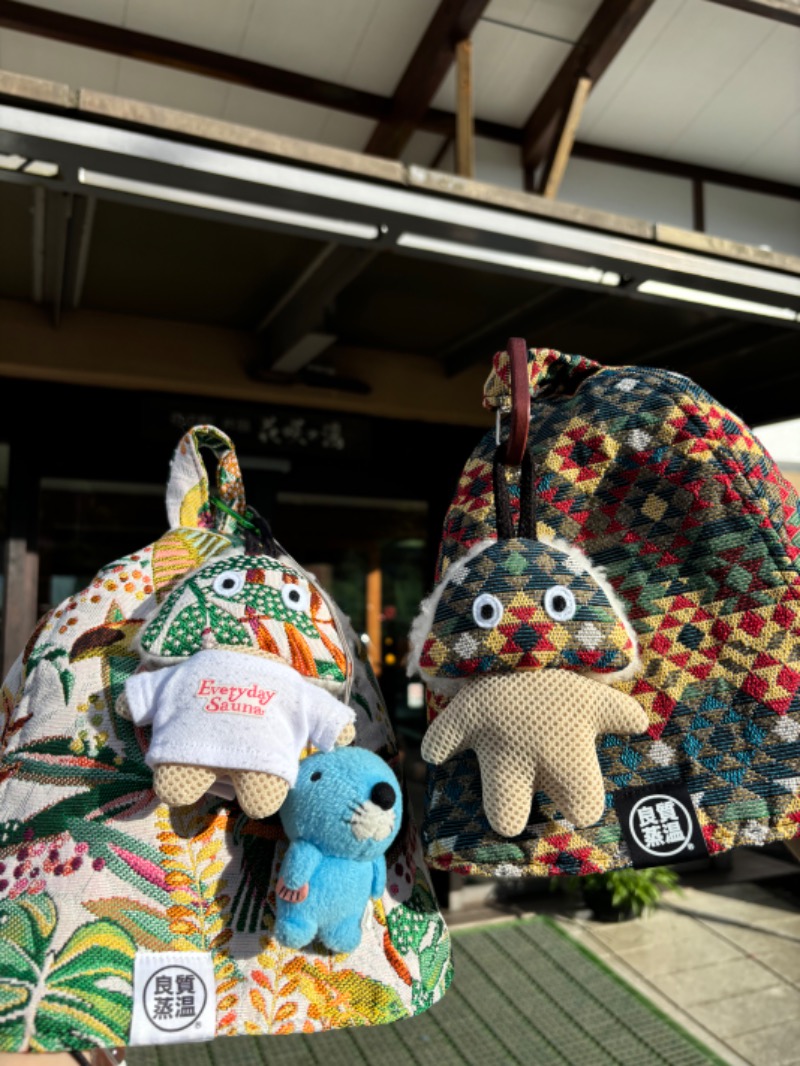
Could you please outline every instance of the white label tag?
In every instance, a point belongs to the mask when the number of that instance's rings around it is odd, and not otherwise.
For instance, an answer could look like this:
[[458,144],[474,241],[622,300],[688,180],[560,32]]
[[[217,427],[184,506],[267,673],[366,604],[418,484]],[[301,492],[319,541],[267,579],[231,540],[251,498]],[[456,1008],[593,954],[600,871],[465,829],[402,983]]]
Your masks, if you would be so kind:
[[212,955],[204,952],[140,952],[134,958],[134,1003],[129,1045],[134,1046],[182,1043],[214,1039],[216,1030],[216,999]]

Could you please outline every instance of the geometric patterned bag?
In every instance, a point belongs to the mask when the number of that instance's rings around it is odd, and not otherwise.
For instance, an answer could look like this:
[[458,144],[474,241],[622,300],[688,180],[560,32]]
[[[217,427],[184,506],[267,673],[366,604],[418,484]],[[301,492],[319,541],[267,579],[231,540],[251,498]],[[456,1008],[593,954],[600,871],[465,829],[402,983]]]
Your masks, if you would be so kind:
[[[497,354],[485,385],[484,406],[496,410],[506,438],[530,399],[529,427],[522,418],[522,446],[509,464],[493,428],[482,438],[466,463],[444,523],[432,594],[413,627],[410,670],[426,681],[429,725],[422,749],[429,765],[422,847],[429,866],[462,874],[545,877],[692,860],[736,847],[792,840],[800,833],[800,501],[747,426],[684,375],[644,366],[614,368],[515,340]],[[522,822],[498,819],[496,811],[527,786]],[[580,807],[589,785],[600,790],[598,804]],[[513,396],[512,379],[521,355],[521,389]]]
[[[150,734],[113,711],[126,680],[139,664],[134,638],[177,583],[221,552],[256,541],[283,566],[301,574],[310,584],[315,624],[338,637],[325,645],[346,652],[317,655],[296,631],[280,644],[301,674],[340,679],[339,698],[356,710],[356,744],[376,751],[402,776],[393,730],[361,642],[328,594],[286,553],[245,498],[234,445],[214,426],[196,426],[182,438],[173,456],[167,489],[168,529],[159,540],[105,566],[85,590],[67,599],[41,619],[3,685],[0,760],[0,1050],[39,1052],[211,1039],[215,1035],[311,1033],[332,1028],[392,1022],[424,1011],[442,996],[451,978],[449,936],[436,904],[408,802],[398,836],[387,854],[387,890],[365,910],[360,947],[346,955],[333,955],[316,943],[299,952],[274,941],[276,882],[287,843],[279,818],[249,819],[235,801],[210,793],[190,807],[169,808],[155,799],[152,770],[143,762]],[[209,449],[217,463],[211,486],[201,453]],[[160,973],[146,984],[137,972],[142,960]],[[150,1021],[132,1026],[133,1015],[144,1011]],[[156,1016],[149,989],[161,994]]]

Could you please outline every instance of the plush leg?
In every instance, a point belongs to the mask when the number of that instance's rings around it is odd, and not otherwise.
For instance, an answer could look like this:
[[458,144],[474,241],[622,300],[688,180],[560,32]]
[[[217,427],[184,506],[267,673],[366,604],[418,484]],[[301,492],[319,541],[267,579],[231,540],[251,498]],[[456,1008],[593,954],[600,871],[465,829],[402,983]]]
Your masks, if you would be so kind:
[[289,789],[289,785],[287,781],[277,776],[257,771],[233,771],[231,775],[237,798],[242,809],[249,817],[256,819],[265,818],[275,813],[281,806]]
[[275,939],[283,946],[295,949],[301,949],[311,943],[317,933],[317,923],[298,913],[298,904],[288,904],[285,909],[279,905],[274,932]]
[[348,723],[341,731],[335,741],[335,746],[345,746],[350,744],[355,738],[356,733],[354,725]]
[[320,938],[329,950],[337,954],[342,953],[349,953],[355,950],[360,944],[362,935],[360,915],[350,915],[334,924],[320,930]]
[[195,802],[203,796],[216,780],[216,771],[206,767],[167,763],[157,766],[154,770],[153,788],[156,795],[161,801],[169,806],[184,806]]

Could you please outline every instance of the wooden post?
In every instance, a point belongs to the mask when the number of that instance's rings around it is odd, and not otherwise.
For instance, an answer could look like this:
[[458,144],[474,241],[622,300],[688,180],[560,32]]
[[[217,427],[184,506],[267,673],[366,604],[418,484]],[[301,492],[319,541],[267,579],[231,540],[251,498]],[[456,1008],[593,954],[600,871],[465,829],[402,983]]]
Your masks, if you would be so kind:
[[563,121],[552,157],[547,162],[542,180],[542,196],[555,200],[565,172],[585,104],[592,86],[592,79],[582,76],[578,81],[569,107]]
[[461,41],[456,45],[457,89],[456,130],[456,173],[460,176],[470,178],[474,177],[474,127],[472,81],[472,41],[467,39]]
[[380,553],[379,548],[375,547],[370,550],[366,583],[366,630],[369,640],[367,651],[371,665],[376,677],[380,677],[382,664],[382,626],[381,622],[382,608],[382,573],[380,565]]
[[693,230],[700,232],[705,232],[705,205],[704,184],[702,180],[698,179],[693,179],[692,185]]
[[38,587],[39,568],[38,539],[39,471],[37,456],[23,455],[21,444],[15,440],[12,444],[9,468],[8,501],[8,531],[3,554],[3,562],[6,578],[1,615],[0,640],[0,654],[3,678],[7,674],[29,637],[39,618]]

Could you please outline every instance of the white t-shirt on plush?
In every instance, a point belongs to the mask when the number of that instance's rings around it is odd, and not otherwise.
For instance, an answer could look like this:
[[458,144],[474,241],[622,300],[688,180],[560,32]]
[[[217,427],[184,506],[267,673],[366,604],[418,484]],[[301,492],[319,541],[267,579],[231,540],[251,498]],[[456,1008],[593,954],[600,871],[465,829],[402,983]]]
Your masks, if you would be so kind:
[[341,730],[356,719],[352,709],[284,663],[247,654],[210,649],[201,651],[174,666],[136,674],[127,679],[125,690],[132,720],[140,726],[153,724],[152,738],[145,760],[150,767],[168,762],[226,769],[261,771],[279,776],[294,785],[301,751],[309,743],[323,751],[331,751]]

